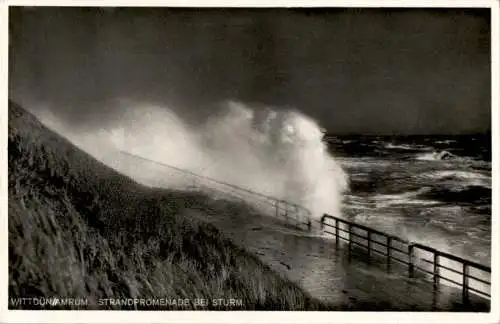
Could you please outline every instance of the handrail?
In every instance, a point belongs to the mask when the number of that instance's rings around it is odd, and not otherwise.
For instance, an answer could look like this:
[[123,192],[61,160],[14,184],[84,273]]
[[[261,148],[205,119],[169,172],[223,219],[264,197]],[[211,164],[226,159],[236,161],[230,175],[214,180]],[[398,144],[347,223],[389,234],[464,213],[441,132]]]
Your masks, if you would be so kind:
[[253,198],[258,198],[267,200],[276,210],[276,214],[278,217],[279,211],[284,211],[287,218],[290,216],[296,216],[297,220],[301,215],[308,220],[305,224],[308,225],[309,230],[311,227],[311,214],[310,210],[298,204],[289,202],[285,200],[269,196],[255,191],[218,180],[183,169],[178,167],[154,160],[129,152],[122,150],[117,150],[119,153],[154,164],[174,170],[182,174],[188,175],[194,178],[201,179],[210,183],[213,183],[233,190],[235,192],[229,192],[214,188],[215,187],[210,187],[211,190],[216,190],[233,196],[234,197],[241,198],[236,193],[249,195]]
[[355,223],[345,220],[334,217],[327,214],[324,214],[321,219],[321,223],[323,226],[325,218],[330,218],[335,220],[339,219],[338,220],[344,223],[349,224],[356,227],[375,234],[386,237],[390,237],[402,243],[410,243],[410,242],[406,240],[396,236],[388,234],[378,230],[368,227],[364,225]]
[[[462,296],[463,302],[469,302],[469,291],[475,292],[479,295],[488,298],[492,298],[487,289],[480,290],[479,288],[470,286],[469,278],[484,285],[491,287],[491,268],[473,261],[462,258],[458,256],[429,247],[419,243],[410,242],[399,237],[359,224],[326,214],[321,217],[321,227],[324,232],[335,236],[337,245],[340,239],[348,242],[350,256],[352,244],[366,248],[368,252],[368,259],[370,259],[372,250],[387,257],[387,267],[389,270],[391,260],[395,260],[408,266],[408,273],[409,277],[413,277],[415,270],[432,275],[434,284],[434,290],[438,288],[441,279],[451,282],[462,287]],[[394,240],[405,244],[407,248],[407,252],[408,262],[394,257],[391,253],[392,250],[404,252],[390,244]],[[461,264],[461,271],[456,270],[441,264],[440,259],[442,258],[447,259]],[[415,259],[415,249],[419,249],[433,254],[433,261],[423,258]],[[446,276],[438,270],[444,269],[462,276],[462,281],[461,283]],[[470,268],[485,272],[490,277],[488,281],[470,274]],[[421,260],[433,266],[433,270],[427,270],[419,267],[416,261]],[[372,240],[372,233],[386,238],[386,243]],[[376,243],[386,248],[386,252],[372,248],[372,243]],[[351,236],[358,237],[368,242],[365,244],[351,239]],[[366,236],[353,232],[357,228],[366,232]],[[325,222],[328,218],[335,221],[335,226]],[[325,226],[335,229],[335,233],[325,230]],[[347,225],[348,229],[340,228],[340,222]],[[347,233],[348,237],[339,235],[339,231]]]
[[[174,166],[147,158],[122,150],[117,150],[121,153],[127,155],[155,164],[170,168],[185,174],[188,174],[194,177],[202,179],[219,184],[226,186],[231,187],[238,190],[253,194],[254,195],[273,200],[279,200],[279,199],[265,195],[261,193],[256,192],[246,188],[241,187],[214,179],[201,175],[195,173],[191,171]],[[295,205],[297,204],[291,203],[287,203],[290,205]]]
[[465,259],[449,253],[440,251],[430,247],[417,243],[413,243],[414,246],[421,249],[447,258],[451,260],[466,264],[473,267],[486,272],[491,272],[491,268],[470,260]]

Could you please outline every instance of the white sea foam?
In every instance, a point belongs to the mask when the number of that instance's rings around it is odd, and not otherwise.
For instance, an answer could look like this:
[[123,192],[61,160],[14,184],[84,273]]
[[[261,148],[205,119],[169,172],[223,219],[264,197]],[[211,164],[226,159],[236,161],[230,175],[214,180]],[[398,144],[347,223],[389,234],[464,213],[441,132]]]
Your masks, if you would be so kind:
[[454,181],[461,186],[482,186],[487,188],[491,188],[491,177],[487,175],[478,172],[455,170],[442,170],[438,171],[427,172],[422,174],[421,173],[420,177],[426,178],[443,182],[444,181]]
[[440,144],[448,144],[455,143],[458,141],[454,140],[438,140],[440,141],[436,141],[433,143]]
[[417,145],[401,144],[397,144],[389,143],[384,146],[384,147],[388,149],[392,149],[411,150],[427,150],[432,149],[432,148],[422,145]]
[[366,168],[368,169],[376,167],[386,167],[391,165],[393,163],[390,161],[385,161],[380,159],[369,157],[365,157],[349,158],[344,157],[340,158],[336,158],[336,161],[342,165],[342,166],[356,168]]
[[426,161],[440,161],[447,160],[460,159],[460,158],[453,154],[445,150],[444,151],[434,152],[430,152],[418,154],[416,157],[417,160]]
[[167,107],[121,100],[122,117],[100,132],[84,133],[75,131],[52,115],[41,116],[44,122],[105,163],[147,185],[175,188],[184,188],[190,185],[196,185],[195,178],[168,168],[163,168],[121,155],[116,149],[124,150],[160,162],[281,199],[302,205],[310,210],[315,218],[321,217],[323,213],[341,215],[342,194],[348,187],[348,179],[341,167],[330,154],[323,140],[323,131],[314,120],[297,111],[255,108],[240,102],[230,101],[223,103],[219,114],[213,116],[203,124],[195,127],[186,123],[174,110]]

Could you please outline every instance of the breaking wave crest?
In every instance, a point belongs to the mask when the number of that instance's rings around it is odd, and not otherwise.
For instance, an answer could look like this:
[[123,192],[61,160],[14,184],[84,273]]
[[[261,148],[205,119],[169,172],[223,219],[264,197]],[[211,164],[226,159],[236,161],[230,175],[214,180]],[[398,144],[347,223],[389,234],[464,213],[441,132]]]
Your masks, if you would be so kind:
[[426,161],[434,161],[455,160],[461,158],[445,150],[442,151],[428,152],[426,153],[418,154],[416,158],[417,160]]
[[58,121],[54,116],[42,116],[45,123],[66,136],[76,144],[105,163],[145,184],[173,188],[184,188],[193,182],[194,178],[176,175],[118,154],[116,150],[123,150],[205,176],[298,204],[309,209],[315,218],[319,218],[324,212],[340,216],[343,193],[348,188],[348,179],[341,167],[330,154],[323,140],[324,132],[314,120],[294,110],[253,107],[240,102],[229,101],[221,104],[220,109],[201,125],[194,126],[184,121],[181,115],[166,107],[132,102],[120,102],[125,113],[112,125],[98,133],[77,133]]

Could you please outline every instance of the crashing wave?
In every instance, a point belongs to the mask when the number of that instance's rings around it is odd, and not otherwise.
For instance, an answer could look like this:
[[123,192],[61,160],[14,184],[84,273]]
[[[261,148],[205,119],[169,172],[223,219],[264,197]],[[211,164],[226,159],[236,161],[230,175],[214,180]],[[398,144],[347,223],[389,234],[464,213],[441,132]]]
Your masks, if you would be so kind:
[[252,106],[238,101],[225,101],[204,123],[194,125],[187,122],[190,116],[183,116],[181,109],[127,100],[119,100],[115,103],[120,106],[123,113],[120,118],[99,132],[83,133],[62,123],[56,116],[45,116],[44,121],[66,136],[74,143],[103,162],[145,185],[178,189],[190,188],[205,185],[188,174],[130,158],[122,154],[118,150],[126,151],[142,157],[280,199],[301,205],[311,211],[313,217],[320,218],[324,212],[340,216],[344,192],[348,186],[348,176],[330,153],[324,140],[324,131],[316,121],[297,111],[271,107],[267,108]]
[[[347,176],[335,159],[331,156],[323,139],[325,133],[314,120],[296,111],[290,110],[256,107],[235,101],[228,101],[222,105],[220,110],[201,125],[193,127],[184,122],[182,118],[171,109],[131,103],[133,118],[126,116],[111,130],[113,146],[202,175],[267,195],[292,202],[303,206],[310,210],[314,217],[321,217],[322,213],[341,214],[342,194],[347,188],[348,184]],[[146,169],[120,159],[122,170],[127,169],[132,177],[146,178],[147,182],[170,187],[183,186],[186,181],[190,184],[194,181],[189,179],[173,182],[171,178],[152,169]]]

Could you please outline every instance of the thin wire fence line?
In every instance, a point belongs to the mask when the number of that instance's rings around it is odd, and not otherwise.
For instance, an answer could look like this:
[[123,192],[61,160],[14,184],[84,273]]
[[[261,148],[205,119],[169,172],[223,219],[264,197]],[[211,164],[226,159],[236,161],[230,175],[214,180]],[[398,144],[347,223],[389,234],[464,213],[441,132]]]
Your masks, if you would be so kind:
[[[289,212],[296,213],[298,217],[302,215],[310,221],[312,215],[309,209],[301,205],[260,193],[247,188],[242,187],[211,178],[203,175],[162,162],[157,161],[123,150],[116,150],[122,154],[154,164],[175,170],[180,173],[189,175],[195,178],[200,179],[230,188],[241,194],[242,193],[250,194],[249,195],[270,201],[276,209],[284,210],[287,217]],[[283,208],[283,206],[287,207],[291,207],[291,209]],[[235,196],[234,192],[229,194]],[[218,190],[214,188],[209,188],[213,190]],[[319,220],[315,222],[319,224]],[[307,222],[303,224],[309,223]]]
[[277,198],[260,193],[247,188],[242,187],[238,186],[218,180],[205,176],[195,173],[191,171],[174,166],[161,162],[157,161],[144,157],[125,151],[119,149],[119,152],[130,156],[150,162],[156,164],[173,169],[182,173],[188,174],[195,177],[226,186],[239,190],[244,191],[263,198],[279,201],[286,202],[291,205],[295,206],[299,206],[305,209],[306,208],[297,204],[288,202],[282,199]]

